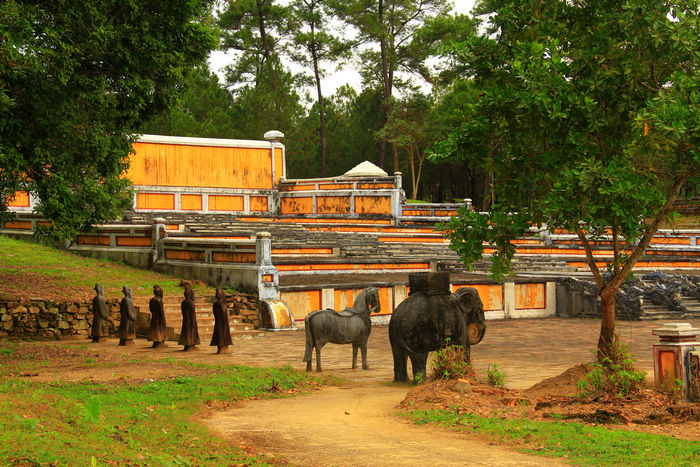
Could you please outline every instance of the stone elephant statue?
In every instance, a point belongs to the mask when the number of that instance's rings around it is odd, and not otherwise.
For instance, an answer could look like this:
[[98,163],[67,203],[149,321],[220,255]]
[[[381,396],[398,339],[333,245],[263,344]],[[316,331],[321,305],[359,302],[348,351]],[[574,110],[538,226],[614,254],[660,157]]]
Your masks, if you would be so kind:
[[420,375],[425,379],[427,358],[430,351],[435,351],[444,346],[447,338],[454,344],[463,346],[465,350],[465,361],[470,363],[470,345],[479,343],[483,338],[486,327],[483,309],[483,305],[476,289],[467,287],[458,289],[454,294],[431,295],[423,292],[415,292],[397,306],[391,318],[389,328],[389,334],[394,362],[394,382],[408,382],[407,367],[407,358],[411,358],[414,380]]

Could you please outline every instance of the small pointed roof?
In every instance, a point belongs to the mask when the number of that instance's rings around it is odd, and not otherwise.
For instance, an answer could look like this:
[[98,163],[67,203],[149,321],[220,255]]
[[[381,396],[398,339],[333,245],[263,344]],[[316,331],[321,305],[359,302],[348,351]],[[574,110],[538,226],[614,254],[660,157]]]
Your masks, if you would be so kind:
[[386,177],[388,176],[387,172],[386,172],[374,164],[368,161],[364,161],[345,173],[344,176],[349,177]]

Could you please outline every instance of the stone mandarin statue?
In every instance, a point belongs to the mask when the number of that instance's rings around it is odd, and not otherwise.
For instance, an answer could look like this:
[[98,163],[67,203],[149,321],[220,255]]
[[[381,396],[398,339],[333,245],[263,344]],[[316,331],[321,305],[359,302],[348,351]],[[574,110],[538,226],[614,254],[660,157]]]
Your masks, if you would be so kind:
[[92,342],[102,342],[106,340],[108,334],[107,331],[107,321],[109,314],[104,298],[104,287],[98,282],[95,286],[96,295],[93,299],[92,306],[93,304],[93,313],[94,315],[92,325]]
[[196,350],[196,345],[200,344],[197,325],[194,298],[194,290],[190,287],[186,287],[184,292],[185,300],[183,300],[181,304],[182,318],[182,325],[178,345],[184,345],[184,351]]
[[215,325],[210,346],[217,346],[217,354],[226,353],[229,345],[232,345],[232,341],[230,331],[229,320],[225,293],[222,289],[218,288],[216,290],[216,300],[213,304],[213,312],[215,320]]
[[152,348],[164,347],[167,337],[166,323],[163,300],[163,291],[161,287],[157,285],[154,285],[153,290],[154,296],[149,302],[149,310],[151,314],[151,319],[149,331],[149,338],[153,343]]
[[120,346],[131,345],[134,343],[135,333],[135,327],[136,313],[133,305],[132,292],[128,286],[123,286],[122,290],[124,295],[120,303],[120,315],[121,319],[119,328]]

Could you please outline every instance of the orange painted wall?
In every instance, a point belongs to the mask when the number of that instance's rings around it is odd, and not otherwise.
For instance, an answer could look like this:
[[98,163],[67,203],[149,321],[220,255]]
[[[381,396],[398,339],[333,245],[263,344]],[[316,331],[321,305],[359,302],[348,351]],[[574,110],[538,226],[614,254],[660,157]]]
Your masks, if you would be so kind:
[[263,196],[250,196],[250,210],[257,212],[266,212],[269,210],[268,205],[268,198]]
[[288,305],[294,316],[295,320],[303,320],[309,312],[321,309],[321,290],[310,290],[308,291],[302,291],[280,292],[280,299]]
[[7,202],[7,207],[29,207],[30,203],[29,192],[19,191],[21,192],[15,192],[15,198],[11,201]]
[[151,247],[151,237],[134,237],[118,236],[116,239],[117,246],[145,247]]
[[[136,185],[175,186],[230,188],[251,189],[273,189],[271,154],[270,149],[258,148],[235,148],[179,145],[136,142],[133,146],[135,153],[130,158],[131,165],[126,175]],[[278,164],[277,177],[282,175],[281,149],[277,149],[280,155]]]
[[212,262],[221,262],[244,263],[255,263],[255,253],[247,253],[225,252],[212,252]]
[[324,190],[352,190],[353,188],[353,183],[343,184],[321,183],[319,185],[319,189]]
[[317,214],[350,214],[351,201],[350,197],[328,196],[317,196]]
[[280,208],[281,214],[313,214],[313,197],[287,197],[281,199],[281,204]]
[[175,206],[175,198],[173,194],[149,193],[137,193],[136,205],[137,209],[146,209],[169,210],[174,210]]
[[210,195],[208,199],[208,207],[209,211],[244,211],[244,196],[215,195]]
[[32,225],[31,221],[9,221],[4,223],[4,229],[23,230],[30,230],[32,229]]
[[183,260],[190,261],[195,261],[199,262],[204,261],[205,257],[205,251],[187,250],[165,250],[165,259]]
[[355,199],[355,212],[358,214],[391,214],[391,198],[387,196],[357,196]]
[[202,195],[186,194],[181,194],[181,209],[184,210],[198,210],[196,211],[202,210]]
[[109,246],[110,244],[110,238],[107,236],[97,236],[81,235],[77,235],[77,245],[88,245]]
[[275,178],[274,183],[275,185],[279,184],[280,179],[285,176],[284,171],[283,151],[282,148],[275,148]]
[[536,283],[534,284],[515,284],[515,309],[542,309],[546,308],[546,298],[545,283]]
[[467,287],[472,287],[477,290],[484,306],[484,311],[498,311],[503,309],[503,289],[501,285],[495,284],[479,284],[475,285],[456,285],[452,286],[453,292],[454,292],[460,288]]
[[394,184],[390,183],[361,183],[359,184],[358,185],[358,189],[392,189],[394,188]]

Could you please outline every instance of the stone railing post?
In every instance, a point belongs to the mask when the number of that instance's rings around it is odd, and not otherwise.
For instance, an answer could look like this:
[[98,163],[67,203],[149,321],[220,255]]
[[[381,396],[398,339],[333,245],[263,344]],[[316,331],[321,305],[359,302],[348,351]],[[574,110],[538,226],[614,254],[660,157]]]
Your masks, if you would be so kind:
[[272,263],[271,258],[271,234],[268,232],[260,232],[256,234],[256,265],[258,269],[257,276],[258,295],[260,300],[275,300],[279,299],[279,273]]
[[402,188],[402,172],[395,172],[393,176],[394,178],[394,189],[392,192],[391,200],[392,208],[391,206],[392,215],[395,225],[399,225],[402,214],[402,208],[406,201],[405,193]]
[[166,227],[164,218],[155,218],[153,221],[151,236],[151,247],[152,251],[151,264],[151,268],[155,265],[159,258],[163,256],[163,240],[167,235]]

